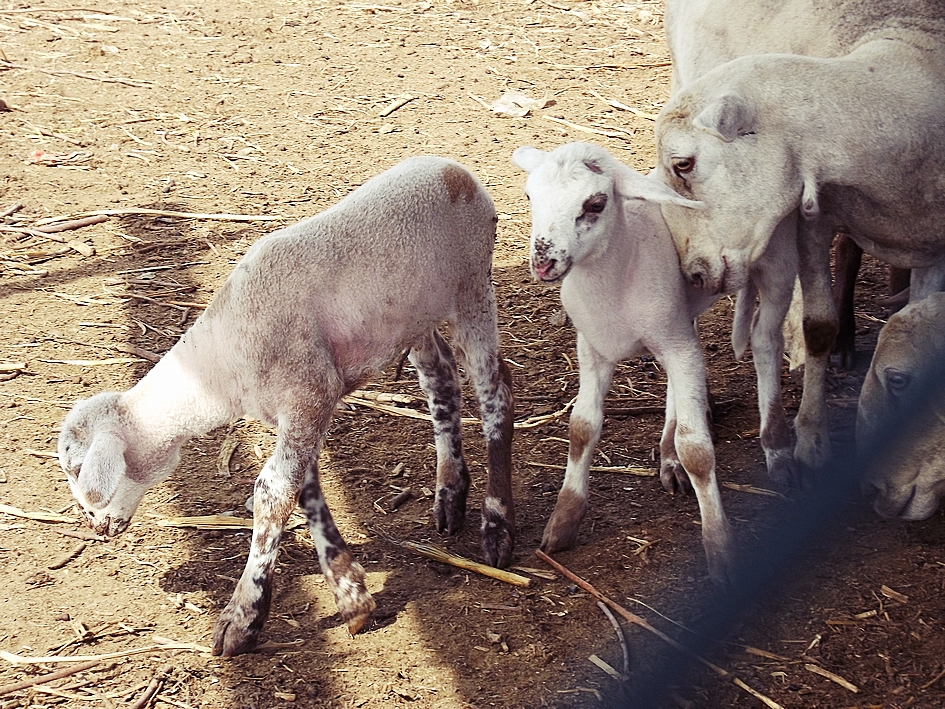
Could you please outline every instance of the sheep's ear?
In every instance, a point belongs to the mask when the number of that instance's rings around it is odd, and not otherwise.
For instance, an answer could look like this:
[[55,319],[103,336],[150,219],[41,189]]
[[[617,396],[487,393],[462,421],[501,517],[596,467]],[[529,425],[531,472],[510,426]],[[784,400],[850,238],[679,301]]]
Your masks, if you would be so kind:
[[706,106],[693,120],[694,126],[726,142],[732,142],[739,136],[749,132],[753,121],[750,109],[744,100],[738,95],[725,95]]
[[104,507],[112,498],[122,477],[126,475],[125,442],[118,436],[108,431],[96,435],[83,459],[78,479],[78,486],[88,504],[98,508]]
[[621,196],[627,199],[634,199],[650,201],[660,204],[673,204],[692,209],[704,209],[704,202],[691,200],[681,195],[657,179],[652,171],[647,177],[632,170],[621,171],[617,181],[617,188]]
[[530,173],[540,165],[547,158],[547,153],[538,149],[526,146],[516,149],[512,155],[512,162],[524,171]]

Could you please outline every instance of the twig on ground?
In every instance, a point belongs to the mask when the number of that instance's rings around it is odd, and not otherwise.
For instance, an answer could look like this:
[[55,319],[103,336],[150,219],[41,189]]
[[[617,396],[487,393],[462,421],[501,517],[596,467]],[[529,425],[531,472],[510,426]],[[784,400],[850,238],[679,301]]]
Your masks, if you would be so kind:
[[24,208],[23,204],[18,202],[5,209],[0,212],[0,219],[5,218]]
[[64,567],[71,561],[80,555],[87,548],[87,543],[83,542],[74,547],[74,548],[48,565],[47,568],[51,570],[55,570]]
[[36,227],[36,231],[46,234],[78,229],[88,226],[108,221],[109,217],[106,215],[97,215],[84,218],[61,222],[52,225]]
[[125,657],[140,654],[179,650],[187,650],[210,654],[211,648],[193,643],[176,642],[153,635],[153,639],[160,644],[97,655],[74,655],[66,656],[62,655],[44,656],[20,656],[0,649],[0,658],[16,665],[37,664],[44,664],[99,661]]
[[925,690],[933,685],[945,676],[945,666],[932,680],[919,687],[919,690]]
[[859,693],[859,688],[841,677],[818,666],[813,664],[805,664],[804,667],[809,671],[830,680],[854,693]]
[[146,688],[138,698],[131,706],[130,709],[143,709],[157,693],[166,678],[174,669],[173,665],[167,664],[159,669]]
[[38,225],[50,224],[70,220],[99,215],[108,216],[163,216],[198,219],[229,221],[272,221],[285,220],[287,217],[270,215],[245,215],[222,213],[197,213],[139,208],[117,208],[119,209],[97,210],[74,214],[46,218],[37,222]]
[[[589,470],[592,472],[602,472],[624,474],[645,477],[652,477],[658,475],[654,469],[640,467],[626,466],[591,466]],[[550,464],[531,461],[526,461],[526,465],[535,467],[559,470],[566,470],[566,466],[554,464]]]
[[771,709],[784,709],[778,703],[753,689],[731,673],[721,667],[698,655],[688,648],[648,623],[645,619],[633,613],[602,594],[588,582],[575,574],[540,550],[536,550],[535,554],[539,558],[594,597],[607,605],[626,620],[642,628],[655,635],[674,648],[692,657],[724,679],[728,679],[741,689],[753,696]]
[[644,112],[615,100],[606,99],[595,90],[591,89],[589,93],[612,107],[633,113],[635,115],[654,121],[657,119],[657,115]]
[[788,497],[779,492],[768,489],[758,487],[748,484],[738,484],[730,482],[721,482],[722,487],[741,492],[763,496],[774,497],[784,500],[791,501]]
[[71,530],[53,529],[54,532],[61,535],[84,540],[89,541],[98,541],[103,542],[108,540],[103,536],[93,534],[95,533],[79,531],[79,532]]
[[622,131],[613,131],[605,130],[584,126],[559,118],[543,114],[542,118],[560,124],[567,126],[575,130],[582,132],[594,134],[612,138],[620,138],[626,140],[631,140],[632,138]]
[[48,512],[35,512],[25,511],[19,508],[4,504],[0,504],[0,513],[7,514],[13,516],[37,521],[59,523],[72,523],[76,521],[75,517],[69,517],[60,514]]
[[0,696],[23,690],[32,687],[36,685],[50,682],[85,671],[99,664],[100,660],[94,659],[75,666],[66,668],[40,676],[35,677],[16,683],[0,687]]
[[414,97],[408,94],[404,94],[396,99],[380,112],[379,116],[384,117],[388,116],[414,99]]
[[67,75],[85,79],[108,83],[117,83],[142,88],[150,88],[152,82],[143,83],[132,79],[117,77],[100,77],[68,70],[51,70],[33,66],[14,63],[0,58],[0,69],[17,69],[33,71],[37,71],[48,75],[59,76]]
[[598,606],[608,619],[614,628],[621,648],[623,661],[622,676],[622,681],[629,677],[630,657],[626,638],[622,628],[619,623],[605,603],[598,601]]

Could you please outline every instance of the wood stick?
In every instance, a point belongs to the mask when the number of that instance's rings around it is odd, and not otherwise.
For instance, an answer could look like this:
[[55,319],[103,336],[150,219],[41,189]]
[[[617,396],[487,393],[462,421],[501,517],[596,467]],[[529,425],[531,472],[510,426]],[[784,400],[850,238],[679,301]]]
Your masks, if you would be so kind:
[[109,83],[117,83],[142,88],[150,88],[152,82],[144,83],[130,79],[118,77],[98,77],[91,75],[73,71],[65,70],[51,70],[33,66],[14,63],[0,58],[0,68],[29,70],[36,71],[50,75],[67,75],[85,79]]
[[121,651],[98,655],[66,656],[57,655],[51,656],[20,656],[0,649],[0,658],[17,665],[28,664],[42,664],[99,661],[118,658],[139,654],[178,650],[197,650],[209,652],[209,648],[203,648],[190,643],[168,643]]
[[437,561],[517,586],[528,588],[531,584],[531,580],[525,577],[461,557],[450,553],[435,545],[405,541],[401,542],[394,542],[407,549]]
[[379,114],[380,117],[385,117],[391,114],[411,101],[415,98],[408,94],[404,94],[396,99],[383,110]]
[[77,557],[87,548],[87,542],[82,542],[47,566],[48,569],[55,570],[64,567],[71,561]]
[[54,532],[61,535],[84,540],[89,541],[98,541],[102,542],[107,541],[106,537],[89,532],[79,532],[71,530],[53,529]]
[[685,646],[648,623],[645,619],[633,613],[602,594],[589,583],[566,568],[539,549],[535,553],[539,558],[594,597],[607,605],[626,620],[637,625],[658,637],[675,649],[690,656],[721,677],[730,680],[737,686],[761,701],[770,709],[784,709],[778,703],[752,689],[742,681],[723,668],[700,656]]
[[608,607],[601,601],[597,601],[598,606],[608,619],[614,628],[621,648],[623,661],[623,668],[622,673],[623,681],[627,679],[629,675],[630,659],[628,647],[625,635],[620,625]]
[[18,202],[14,204],[6,209],[0,212],[0,219],[5,218],[24,208],[23,204]]
[[109,217],[106,215],[97,215],[79,219],[77,219],[46,226],[37,227],[35,230],[46,234],[59,232],[73,230],[108,221]]
[[[633,475],[643,477],[652,477],[658,475],[654,469],[628,466],[627,467],[617,466],[592,466],[588,469],[592,472],[602,472]],[[566,466],[562,465],[542,463],[531,461],[526,461],[526,465],[535,467],[559,470],[566,470]]]
[[94,659],[75,666],[66,668],[43,675],[35,677],[16,683],[0,687],[0,696],[23,690],[36,685],[50,682],[75,674],[85,671],[99,664],[100,660]]
[[151,216],[165,216],[185,218],[230,221],[270,221],[285,220],[287,217],[268,215],[243,215],[220,213],[197,213],[139,208],[117,208],[119,209],[97,210],[75,214],[46,218],[38,221],[36,225],[42,225],[81,218],[100,215],[107,216],[132,216],[136,215]]
[[152,679],[146,688],[130,708],[131,709],[143,709],[157,693],[167,676],[173,669],[172,665],[168,664],[161,667]]
[[859,693],[859,688],[841,677],[818,666],[813,664],[805,664],[804,667],[809,671],[830,680],[854,693]]

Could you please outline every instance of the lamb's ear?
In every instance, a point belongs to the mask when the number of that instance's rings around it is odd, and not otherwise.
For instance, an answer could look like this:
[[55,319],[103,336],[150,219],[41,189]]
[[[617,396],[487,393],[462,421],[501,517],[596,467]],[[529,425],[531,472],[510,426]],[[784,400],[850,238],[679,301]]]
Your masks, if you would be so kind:
[[661,204],[673,204],[692,209],[703,209],[705,205],[700,201],[691,200],[681,195],[655,177],[655,171],[645,176],[628,169],[620,171],[617,181],[617,188],[620,195],[627,199],[636,199],[649,201]]
[[546,159],[548,153],[528,146],[523,146],[514,151],[511,158],[513,163],[527,173],[531,173],[535,169]]
[[753,118],[751,110],[742,97],[729,94],[718,98],[703,109],[693,120],[694,126],[726,142],[732,142],[741,135],[751,132]]
[[88,504],[99,509],[107,505],[113,496],[121,479],[126,475],[125,443],[120,437],[110,432],[99,432],[94,438],[83,459],[78,479],[78,487]]

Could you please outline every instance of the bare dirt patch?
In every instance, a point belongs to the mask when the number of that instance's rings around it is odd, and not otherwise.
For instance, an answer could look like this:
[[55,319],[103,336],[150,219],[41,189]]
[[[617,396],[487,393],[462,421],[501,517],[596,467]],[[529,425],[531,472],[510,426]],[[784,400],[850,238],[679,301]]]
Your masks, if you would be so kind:
[[[57,425],[77,398],[134,384],[197,316],[249,245],[268,230],[324,209],[371,176],[412,154],[442,154],[474,168],[493,195],[501,216],[495,266],[504,349],[514,369],[519,419],[559,412],[578,390],[573,330],[554,319],[557,292],[531,283],[526,266],[529,215],[510,153],[524,143],[548,149],[576,138],[600,142],[637,170],[654,164],[651,119],[667,95],[669,70],[659,2],[400,2],[383,3],[104,2],[91,9],[51,3],[4,4],[0,18],[0,163],[0,206],[25,205],[2,222],[5,227],[34,228],[50,217],[99,210],[134,210],[59,236],[2,232],[0,275],[3,341],[0,345],[0,502],[31,512],[54,511],[71,521],[53,524],[0,513],[0,649],[25,655],[99,654],[150,646],[154,635],[203,646],[244,565],[248,533],[163,527],[157,521],[173,516],[231,513],[238,517],[275,435],[259,423],[242,421],[191,442],[175,477],[149,493],[128,534],[108,543],[93,541],[60,567],[49,568],[76,550],[83,525],[54,458]],[[379,536],[377,525],[399,539],[431,541],[476,559],[484,451],[474,425],[466,432],[467,453],[475,479],[467,530],[455,538],[437,537],[423,488],[433,486],[434,453],[428,424],[356,406],[339,412],[324,454],[325,491],[343,533],[367,569],[379,609],[366,632],[351,640],[339,620],[303,528],[286,535],[266,638],[272,647],[227,661],[192,652],[159,652],[113,659],[75,677],[0,696],[0,706],[129,706],[155,676],[163,677],[154,704],[161,707],[582,706],[619,703],[619,685],[587,659],[594,653],[620,670],[621,654],[613,628],[589,596],[564,579],[528,572],[533,586],[524,590],[425,560]],[[941,514],[919,524],[883,523],[854,499],[847,515],[785,590],[759,602],[716,661],[785,707],[940,707],[944,704],[945,530]],[[664,494],[657,479],[601,472],[592,477],[591,508],[576,549],[559,558],[606,594],[668,631],[674,627],[632,598],[675,618],[685,618],[708,586],[694,499]],[[717,413],[719,477],[724,483],[766,485],[758,435],[751,362],[735,362],[728,344],[731,303],[726,297],[701,323]],[[621,366],[613,382],[598,464],[652,467],[665,385],[656,362],[640,359]],[[518,545],[514,565],[548,571],[532,554],[554,502],[567,449],[566,416],[518,433],[515,444]],[[871,301],[881,291],[882,270],[871,262],[860,279],[861,372],[834,375],[831,396],[838,437],[847,436],[860,378],[883,314]],[[761,706],[744,692],[706,672],[679,686],[679,705],[700,707]],[[724,501],[739,538],[748,544],[768,520],[769,498],[723,488]],[[637,628],[628,628],[633,680],[658,661],[665,646]],[[502,117],[484,107],[511,90],[546,103],[525,117]],[[388,371],[367,388],[412,397],[397,405],[423,410],[410,370],[398,383]],[[1,662],[0,686],[55,666],[22,668]],[[279,217],[273,221],[183,217],[179,213]],[[857,694],[804,666],[823,667],[857,686]],[[393,512],[390,502],[407,485],[418,494]],[[785,373],[786,402],[795,407],[799,390]],[[786,659],[745,654],[745,643]],[[618,111],[593,93],[636,109]]]

